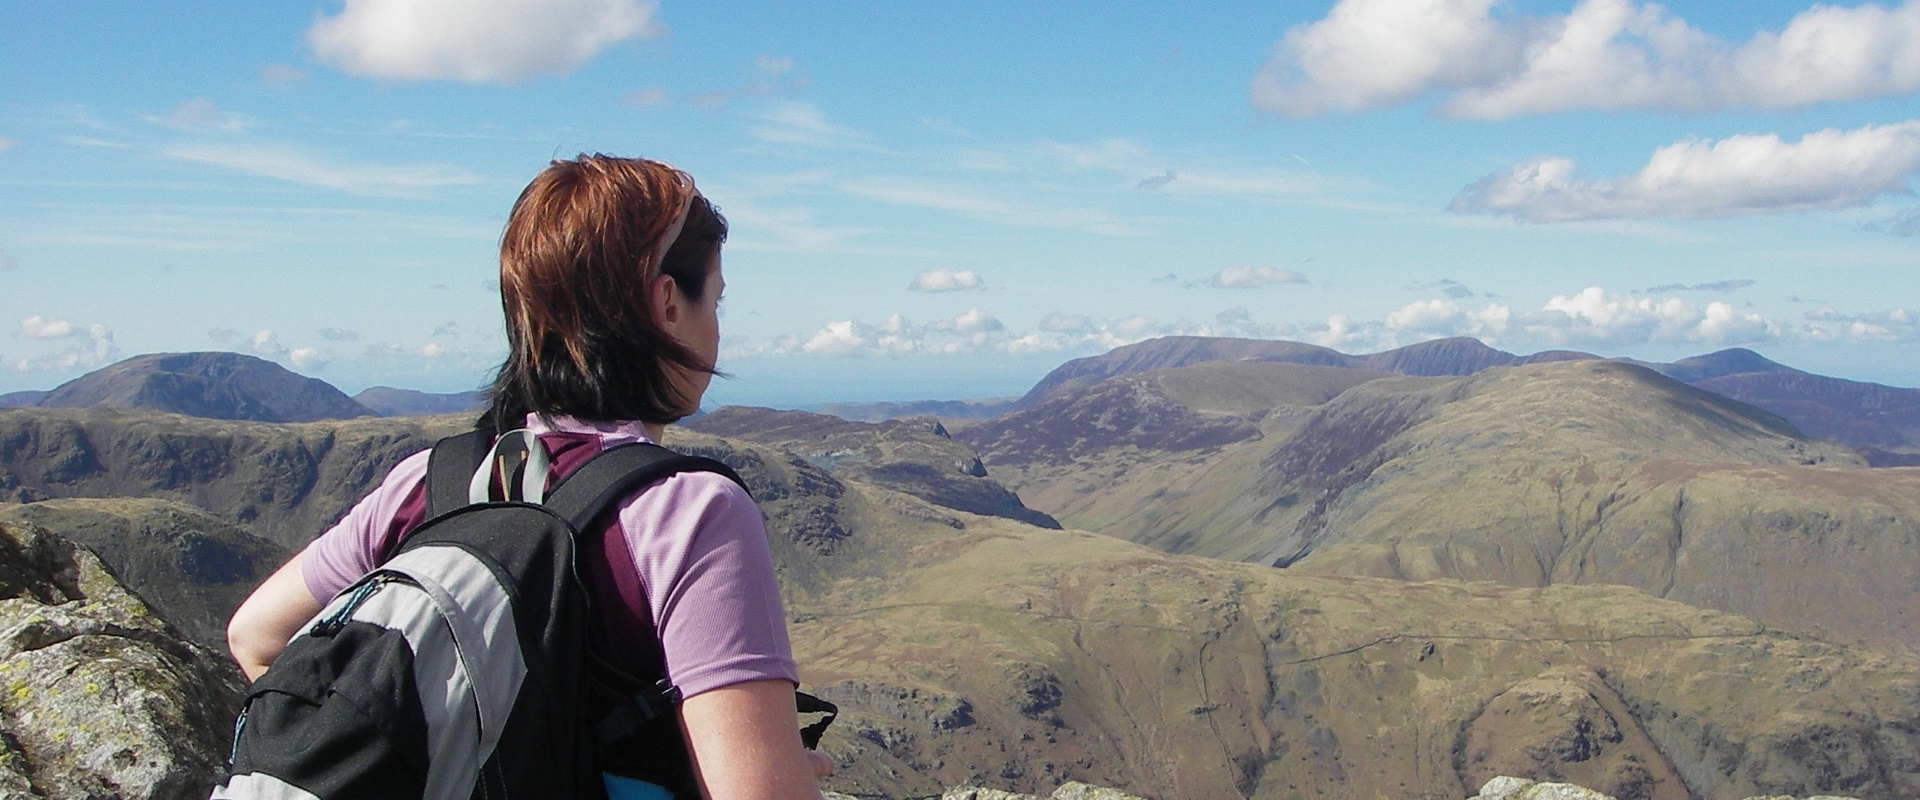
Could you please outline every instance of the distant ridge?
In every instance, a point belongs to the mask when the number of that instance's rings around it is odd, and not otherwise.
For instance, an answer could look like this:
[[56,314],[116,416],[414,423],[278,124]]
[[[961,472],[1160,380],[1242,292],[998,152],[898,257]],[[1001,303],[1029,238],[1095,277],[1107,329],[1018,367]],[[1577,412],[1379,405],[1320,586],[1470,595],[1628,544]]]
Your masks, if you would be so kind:
[[1703,381],[1733,375],[1759,373],[1778,373],[1800,375],[1810,374],[1775,362],[1745,348],[1732,348],[1682,359],[1669,364],[1633,362],[1652,369],[1676,380],[1696,385]]
[[880,422],[914,416],[929,416],[949,421],[965,421],[990,419],[1008,410],[1017,398],[1002,399],[938,400],[857,403],[835,403],[818,407],[814,412],[854,422]]
[[41,407],[100,407],[153,410],[216,419],[266,422],[296,422],[376,416],[373,412],[324,381],[295,374],[272,362],[252,356],[228,352],[150,354],[133,357],[89,373],[57,387],[36,404]]
[[355,395],[352,399],[382,416],[403,416],[436,415],[479,411],[487,405],[487,393],[479,391],[452,393],[431,393],[385,386],[373,386]]
[[29,390],[2,394],[0,394],[0,408],[27,407],[36,405],[50,393],[40,390]]
[[1424,342],[1370,355],[1352,356],[1324,347],[1292,341],[1176,336],[1150,340],[1119,348],[1102,355],[1075,359],[1050,372],[1011,408],[1023,410],[1113,377],[1144,371],[1175,368],[1213,361],[1242,361],[1275,362],[1363,369],[1417,376],[1466,376],[1491,367],[1600,358],[1588,353],[1557,350],[1522,356],[1498,350],[1470,337],[1455,337]]

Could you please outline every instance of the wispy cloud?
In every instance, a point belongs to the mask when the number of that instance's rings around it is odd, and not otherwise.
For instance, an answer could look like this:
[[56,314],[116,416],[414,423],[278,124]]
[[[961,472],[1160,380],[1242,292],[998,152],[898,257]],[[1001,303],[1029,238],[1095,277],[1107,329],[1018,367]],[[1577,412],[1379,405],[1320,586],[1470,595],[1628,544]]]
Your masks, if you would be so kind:
[[1790,144],[1771,134],[1734,136],[1717,141],[1685,141],[1662,147],[1636,174],[1615,180],[1579,178],[1575,161],[1559,157],[1538,159],[1488,177],[1462,190],[1448,208],[1453,211],[1503,214],[1537,222],[1623,218],[1704,218],[1862,206],[1883,195],[1911,193],[1907,182],[1920,168],[1920,120],[1841,131],[1829,129],[1809,134]]
[[909,291],[934,293],[984,289],[984,283],[977,273],[971,270],[957,270],[940,268],[919,272],[908,286]]
[[622,96],[621,101],[626,106],[637,109],[645,109],[652,108],[666,104],[670,99],[670,91],[663,87],[649,87],[649,88],[628,92]]
[[860,132],[829,119],[825,113],[812,104],[798,101],[779,101],[771,104],[754,127],[749,132],[755,138],[768,143],[825,148],[867,143],[867,137]]
[[1307,282],[1305,277],[1294,271],[1267,266],[1233,266],[1221,269],[1208,279],[1207,284],[1215,288],[1230,289],[1251,289],[1274,285],[1291,284],[1303,284]]
[[306,71],[290,65],[277,63],[263,65],[260,69],[259,78],[261,83],[271,88],[284,88],[304,82],[308,76]]
[[1920,89],[1920,2],[1911,0],[1893,9],[1871,4],[1848,8],[1818,5],[1797,15],[1780,32],[1760,32],[1739,46],[1706,34],[1658,5],[1627,0],[1580,0],[1570,12],[1542,17],[1495,16],[1498,0],[1340,0],[1323,19],[1290,29],[1252,82],[1251,99],[1260,110],[1297,117],[1399,105],[1438,91],[1444,98],[1437,109],[1441,115],[1492,119],[1583,109],[1645,108],[1694,111],[1727,108],[1787,109],[1828,102],[1895,95]]
[[0,154],[13,149],[19,144],[18,140],[12,138],[0,137]]
[[18,268],[18,261],[5,251],[0,251],[0,272],[13,270]]
[[266,146],[223,146],[191,144],[170,146],[162,150],[165,155],[183,160],[214,165],[241,173],[362,195],[414,197],[430,189],[478,184],[481,179],[467,170],[449,165],[375,165],[335,163],[293,148]]
[[1681,291],[1696,292],[1730,293],[1756,285],[1757,281],[1750,279],[1733,279],[1697,284],[1665,284],[1647,288],[1638,293],[1647,294]]
[[1023,200],[1014,200],[990,196],[965,189],[930,185],[902,180],[877,178],[849,181],[839,184],[839,188],[853,195],[880,202],[948,211],[996,223],[1029,227],[1076,230],[1108,236],[1138,236],[1144,233],[1138,228],[1100,210],[1062,206],[1049,206]]
[[180,103],[164,115],[143,115],[143,119],[158,125],[185,131],[205,131],[236,132],[244,130],[253,124],[254,119],[247,115],[223,110],[208,98],[200,97]]
[[1872,232],[1889,234],[1894,236],[1911,237],[1920,236],[1920,206],[1913,206],[1900,210],[1888,218],[1862,224],[1860,229]]
[[305,37],[317,57],[349,73],[368,77],[413,80],[445,79],[469,83],[515,84],[539,75],[568,73],[610,46],[631,39],[657,36],[665,30],[653,20],[658,4],[647,0],[348,0],[340,14],[318,18]]
[[858,241],[879,231],[873,228],[825,225],[816,221],[813,210],[803,207],[772,207],[757,203],[733,201],[722,210],[735,227],[727,246],[728,250],[787,253],[911,256],[927,255],[918,251],[862,245]]

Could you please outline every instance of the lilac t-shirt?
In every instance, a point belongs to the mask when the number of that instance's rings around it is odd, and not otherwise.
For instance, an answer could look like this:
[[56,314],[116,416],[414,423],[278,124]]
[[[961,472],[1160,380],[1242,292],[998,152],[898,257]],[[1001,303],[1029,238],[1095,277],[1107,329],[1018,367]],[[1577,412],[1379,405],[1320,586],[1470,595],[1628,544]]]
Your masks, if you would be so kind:
[[[649,613],[663,649],[669,678],[689,697],[724,686],[773,678],[798,683],[762,516],[746,492],[726,477],[711,472],[680,473],[622,499],[607,535],[618,535],[630,560],[618,582],[639,587],[628,603]],[[429,454],[423,451],[400,462],[378,488],[306,548],[302,575],[309,591],[322,603],[377,566],[405,531],[404,518],[418,514]],[[528,424],[550,447],[597,443],[599,448],[649,440],[641,423],[593,423],[560,416],[549,425],[530,415]],[[567,460],[556,451],[556,465]]]

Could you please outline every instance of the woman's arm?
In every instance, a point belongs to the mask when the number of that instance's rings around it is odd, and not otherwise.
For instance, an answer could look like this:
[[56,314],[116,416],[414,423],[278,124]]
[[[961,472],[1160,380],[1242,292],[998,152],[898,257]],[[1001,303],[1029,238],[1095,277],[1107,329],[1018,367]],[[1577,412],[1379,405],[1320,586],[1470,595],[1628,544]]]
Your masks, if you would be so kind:
[[686,698],[681,707],[681,722],[704,797],[731,800],[819,800],[821,795],[814,779],[831,771],[831,762],[804,749],[799,738],[793,685],[785,680],[764,680],[726,686]]
[[227,630],[228,648],[249,682],[256,680],[270,666],[301,626],[322,609],[322,604],[313,597],[304,580],[302,566],[305,551],[301,551],[273,574],[241,604],[230,621]]

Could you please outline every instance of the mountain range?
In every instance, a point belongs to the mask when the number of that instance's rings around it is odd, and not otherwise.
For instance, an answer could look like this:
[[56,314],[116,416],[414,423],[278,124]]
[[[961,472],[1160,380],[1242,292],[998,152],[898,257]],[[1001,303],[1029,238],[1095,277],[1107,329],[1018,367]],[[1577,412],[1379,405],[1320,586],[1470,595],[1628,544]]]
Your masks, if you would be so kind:
[[[1112,786],[1149,798],[1465,797],[1493,774],[1515,774],[1594,785],[1618,798],[1709,798],[1835,792],[1862,798],[1913,797],[1920,781],[1920,660],[1908,653],[1777,631],[1746,617],[1698,608],[1619,586],[1557,585],[1535,588],[1329,575],[1166,553],[1082,530],[1055,530],[938,505],[845,471],[837,474],[786,448],[671,428],[671,447],[720,458],[740,472],[765,512],[804,684],[843,708],[824,747],[839,767],[827,787],[861,797],[925,797],[953,785],[987,785],[1042,794],[1068,779]],[[389,464],[425,441],[392,435],[398,419],[296,425],[195,421],[227,445],[206,459],[199,497],[288,443],[318,436],[370,444],[366,460]],[[23,409],[0,413],[16,431],[45,424],[82,429],[88,442],[128,441],[129,432],[182,424],[187,418],[147,412]],[[42,494],[124,490],[179,454],[154,451],[147,460],[102,460],[100,473],[68,482],[49,481],[41,460],[6,464],[8,479]],[[46,500],[14,508],[0,526],[27,524],[50,532],[93,525],[85,514],[19,515]],[[334,494],[284,492],[287,519]],[[116,575],[151,555],[121,549],[106,562]],[[367,487],[381,470],[365,470],[337,487],[341,496]],[[242,524],[231,507],[207,527]]]
[[[1580,783],[1625,800],[1836,794],[1862,798],[1920,797],[1920,583],[1920,468],[1871,466],[1874,455],[1815,437],[1784,415],[1692,385],[1730,378],[1807,375],[1737,350],[1651,367],[1566,353],[1519,364],[1468,340],[1358,359],[1296,345],[1265,351],[1259,343],[1167,340],[1074,368],[1041,397],[990,419],[856,422],[789,410],[723,408],[669,429],[669,446],[722,459],[742,475],[765,514],[803,684],[843,708],[823,747],[838,765],[826,788],[865,798],[927,797],[961,784],[1043,794],[1072,779],[1152,798],[1466,797],[1495,774]],[[15,541],[82,540],[112,574],[192,640],[272,564],[337,518],[398,460],[472,421],[470,414],[282,423],[214,420],[141,409],[0,409],[0,503],[0,527]],[[33,660],[43,669],[94,669],[80,647],[0,650],[0,674]],[[59,730],[24,727],[19,698],[0,692],[0,741],[46,741]],[[1898,429],[1901,390],[1892,390],[1876,430]],[[1873,391],[1843,386],[1836,409]],[[0,591],[11,580],[0,541]]]

